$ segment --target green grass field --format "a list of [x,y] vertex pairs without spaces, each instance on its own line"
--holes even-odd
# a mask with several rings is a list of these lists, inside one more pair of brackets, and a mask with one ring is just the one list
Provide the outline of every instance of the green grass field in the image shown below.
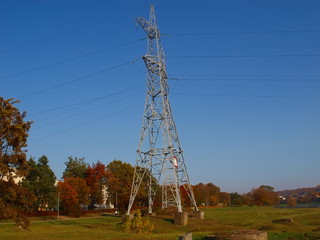
[[[205,239],[205,236],[209,234],[227,232],[233,230],[250,229],[254,229],[268,232],[269,240],[320,240],[320,208],[306,208],[282,209],[270,207],[226,207],[224,208],[218,208],[204,209],[205,215],[205,220],[200,220],[189,218],[189,224],[185,227],[177,226],[173,224],[173,217],[164,215],[152,217],[150,221],[154,222],[155,228],[152,234],[142,234],[142,235],[123,233],[120,226],[120,217],[112,216],[99,216],[96,218],[82,218],[74,220],[47,221],[45,222],[33,222],[30,227],[30,231],[25,231],[18,228],[13,225],[0,225],[0,240],[22,240],[33,239],[37,240],[72,239],[83,240],[90,239],[178,239],[178,236],[189,231],[193,233],[193,239]],[[272,223],[272,219],[291,218],[294,220],[294,224],[278,224]]]

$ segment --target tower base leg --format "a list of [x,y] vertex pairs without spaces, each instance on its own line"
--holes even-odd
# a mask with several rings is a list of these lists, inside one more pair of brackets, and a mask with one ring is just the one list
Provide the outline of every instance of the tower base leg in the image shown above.
[[193,213],[193,217],[198,219],[202,219],[200,220],[204,219],[204,212],[202,211],[194,211]]
[[188,222],[188,213],[186,212],[177,212],[176,214],[175,212],[174,223],[175,225],[186,226]]

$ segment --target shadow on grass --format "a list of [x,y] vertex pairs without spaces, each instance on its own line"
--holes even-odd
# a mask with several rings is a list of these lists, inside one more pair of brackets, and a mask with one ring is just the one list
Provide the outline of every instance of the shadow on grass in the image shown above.
[[83,224],[73,220],[69,220],[67,221],[59,220],[61,221],[56,221],[48,222],[46,223],[50,223],[52,225],[64,225],[66,226],[71,225],[78,226],[83,225]]
[[169,218],[163,218],[162,220],[166,221],[164,222],[170,222],[168,223],[174,224],[174,220]]
[[120,220],[121,216],[117,215],[109,214],[111,215],[107,214],[102,214],[101,217],[106,217],[119,218]]

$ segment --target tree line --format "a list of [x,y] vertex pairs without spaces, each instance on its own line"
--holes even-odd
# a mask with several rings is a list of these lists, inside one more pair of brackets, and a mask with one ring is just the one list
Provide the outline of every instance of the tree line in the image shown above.
[[[66,168],[63,173],[63,180],[56,182],[56,178],[49,166],[49,162],[47,156],[42,156],[36,161],[31,157],[27,162],[29,171],[20,184],[30,191],[35,197],[31,207],[31,211],[40,211],[53,209],[57,209],[57,201],[59,196],[60,204],[60,210],[64,211],[71,216],[80,216],[83,209],[91,209],[117,207],[124,210],[128,205],[134,171],[134,167],[130,164],[119,160],[115,160],[106,165],[98,161],[95,163],[89,164],[85,162],[85,158],[72,157],[71,155],[65,163]],[[250,205],[265,206],[274,205],[279,203],[279,199],[277,194],[272,187],[263,185],[258,188],[254,189],[248,194],[230,193],[220,191],[220,188],[212,183],[203,184],[203,182],[192,186],[197,204],[199,206],[237,206]],[[148,205],[147,194],[147,180],[142,185],[137,195],[135,203],[135,207],[145,207]],[[181,188],[181,197],[183,206],[187,207],[191,206],[189,198],[182,185]],[[159,186],[157,196],[154,203],[155,207],[161,207],[161,189]]]
[[[91,164],[86,163],[84,158],[72,157],[71,155],[65,163],[65,169],[63,173],[63,180],[56,181],[56,177],[49,165],[49,159],[44,155],[37,160],[30,158],[26,163],[26,167],[28,172],[17,185],[23,188],[28,194],[25,199],[28,203],[26,210],[35,212],[40,211],[57,210],[59,200],[59,210],[64,212],[70,216],[79,217],[83,213],[83,209],[91,209],[116,207],[123,210],[127,208],[130,194],[134,168],[131,164],[123,162],[119,160],[114,160],[107,165],[105,165],[99,161]],[[247,194],[221,192],[219,187],[211,183],[204,184],[200,183],[192,186],[197,204],[199,206],[232,206],[255,205],[259,206],[274,205],[279,202],[277,194],[274,192],[272,187],[266,186],[261,186]],[[142,185],[137,195],[135,203],[135,207],[145,207],[148,205],[147,192],[147,180]],[[181,197],[183,206],[187,208],[191,206],[189,198],[182,185],[181,188]],[[154,203],[155,208],[161,208],[161,187]]]

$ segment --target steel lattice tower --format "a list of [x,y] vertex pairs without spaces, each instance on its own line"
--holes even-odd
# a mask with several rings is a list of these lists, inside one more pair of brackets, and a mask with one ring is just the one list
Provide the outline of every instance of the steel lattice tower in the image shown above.
[[162,188],[162,207],[165,208],[172,206],[177,207],[178,212],[182,212],[180,190],[180,186],[184,187],[194,208],[198,211],[191,185],[189,179],[181,147],[168,96],[169,92],[166,69],[165,56],[160,40],[160,33],[157,26],[155,14],[153,5],[150,9],[149,21],[141,17],[136,19],[147,35],[147,54],[143,57],[147,70],[147,89],[140,142],[138,146],[136,163],[127,214],[129,215],[133,203],[143,179],[148,179],[148,191],[149,213],[152,213],[152,208],[156,193],[156,189],[160,184]]

